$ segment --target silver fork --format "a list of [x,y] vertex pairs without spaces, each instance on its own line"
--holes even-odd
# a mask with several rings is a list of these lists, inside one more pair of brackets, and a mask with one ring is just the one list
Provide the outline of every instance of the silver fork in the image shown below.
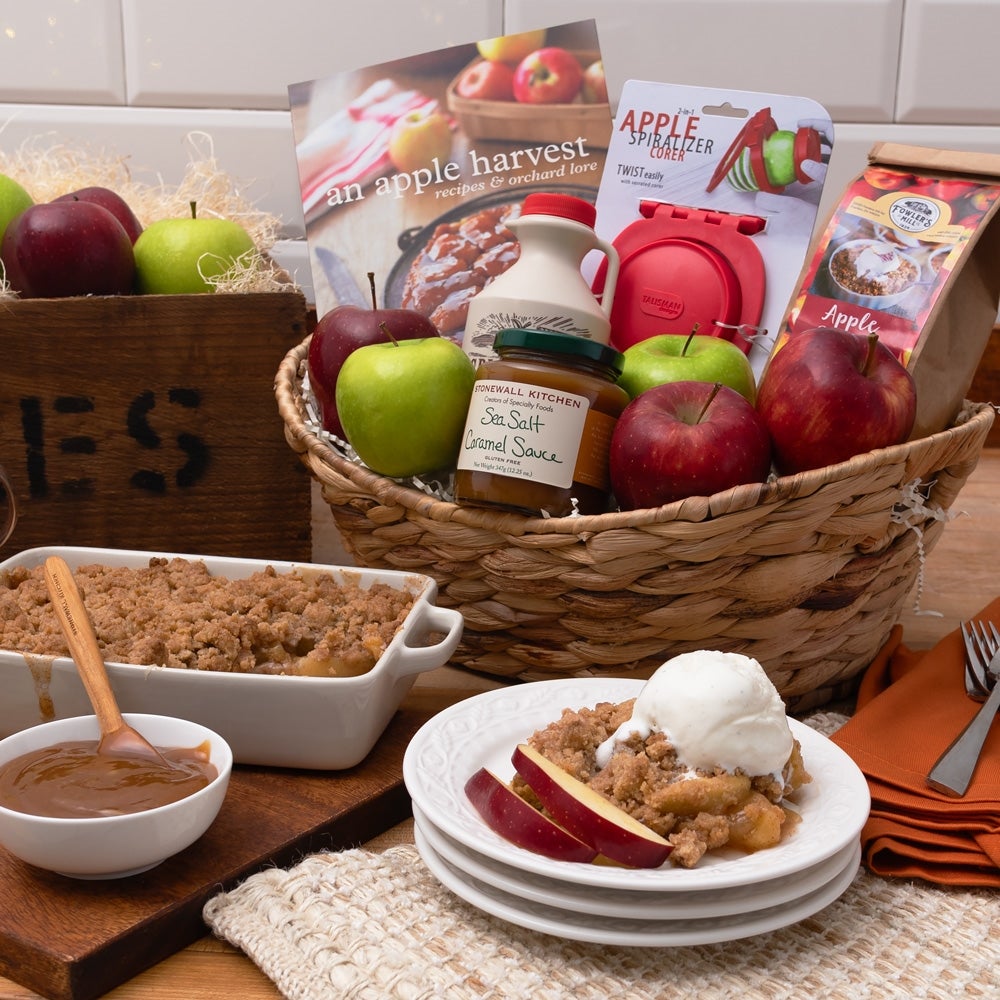
[[[988,697],[991,688],[990,679],[986,671],[986,661],[980,654],[980,637],[978,632],[974,632],[975,623],[962,621],[960,628],[966,653],[964,671],[966,694],[974,700],[982,702]],[[989,623],[992,634],[991,639],[1000,644],[1000,637],[992,623]]]
[[975,716],[944,752],[928,774],[927,782],[930,787],[955,797],[961,797],[967,790],[994,718],[1000,705],[1000,637],[993,623],[978,622],[962,628],[969,661],[966,684],[968,691],[970,667],[977,678],[982,678],[982,685],[991,685],[991,690]]

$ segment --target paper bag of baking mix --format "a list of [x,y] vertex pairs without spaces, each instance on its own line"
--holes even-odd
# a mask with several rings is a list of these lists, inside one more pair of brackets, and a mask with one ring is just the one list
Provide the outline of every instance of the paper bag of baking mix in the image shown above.
[[848,186],[819,237],[814,240],[774,349],[795,333],[819,326],[831,326],[865,334],[873,331],[905,363],[915,379],[919,406],[912,438],[922,437],[950,427],[960,410],[997,319],[1000,290],[1000,155],[879,143],[869,152],[867,168]]

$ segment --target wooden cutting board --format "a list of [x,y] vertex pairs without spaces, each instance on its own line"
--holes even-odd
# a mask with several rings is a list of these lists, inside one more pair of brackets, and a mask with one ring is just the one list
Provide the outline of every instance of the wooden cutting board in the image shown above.
[[375,748],[359,766],[345,771],[313,772],[240,766],[234,769],[225,801],[216,821],[197,843],[149,872],[116,881],[79,881],[28,867],[0,848],[0,973],[53,1000],[92,1000],[206,934],[201,912],[208,898],[237,884],[254,871],[272,865],[287,867],[309,852],[357,846],[410,816],[410,801],[402,781],[402,758],[411,737],[431,714],[406,708],[397,713]]

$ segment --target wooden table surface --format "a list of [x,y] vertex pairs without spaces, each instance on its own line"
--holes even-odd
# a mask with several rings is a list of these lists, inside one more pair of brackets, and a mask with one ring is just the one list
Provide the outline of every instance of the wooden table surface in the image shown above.
[[[975,613],[1000,592],[996,563],[1000,549],[1000,448],[987,451],[953,507],[954,518],[927,559],[920,614],[909,601],[902,617],[905,641],[916,648],[932,645],[940,636],[957,627],[961,619]],[[275,986],[241,953],[209,935],[105,995],[111,1000],[178,1000],[274,1000],[281,997]],[[405,704],[435,711],[499,683],[446,667],[420,676]],[[0,1000],[38,1000],[38,994],[0,976]],[[410,824],[404,822],[370,844],[375,849],[394,843],[413,841]]]

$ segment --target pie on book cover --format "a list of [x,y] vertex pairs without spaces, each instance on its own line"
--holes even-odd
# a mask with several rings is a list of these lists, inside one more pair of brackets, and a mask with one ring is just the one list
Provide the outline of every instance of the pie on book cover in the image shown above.
[[[559,192],[596,201],[612,129],[610,104],[582,84],[571,99],[540,103],[459,93],[458,82],[468,68],[485,60],[474,42],[295,84],[288,88],[308,247],[318,317],[340,305],[371,306],[369,273],[373,274],[378,307],[415,309],[431,318],[440,333],[461,342],[469,299],[517,259],[518,246],[506,222],[517,215],[527,194],[538,191]],[[560,50],[553,60],[572,58],[583,71],[601,61],[596,25],[592,18],[538,30],[539,48]]]

